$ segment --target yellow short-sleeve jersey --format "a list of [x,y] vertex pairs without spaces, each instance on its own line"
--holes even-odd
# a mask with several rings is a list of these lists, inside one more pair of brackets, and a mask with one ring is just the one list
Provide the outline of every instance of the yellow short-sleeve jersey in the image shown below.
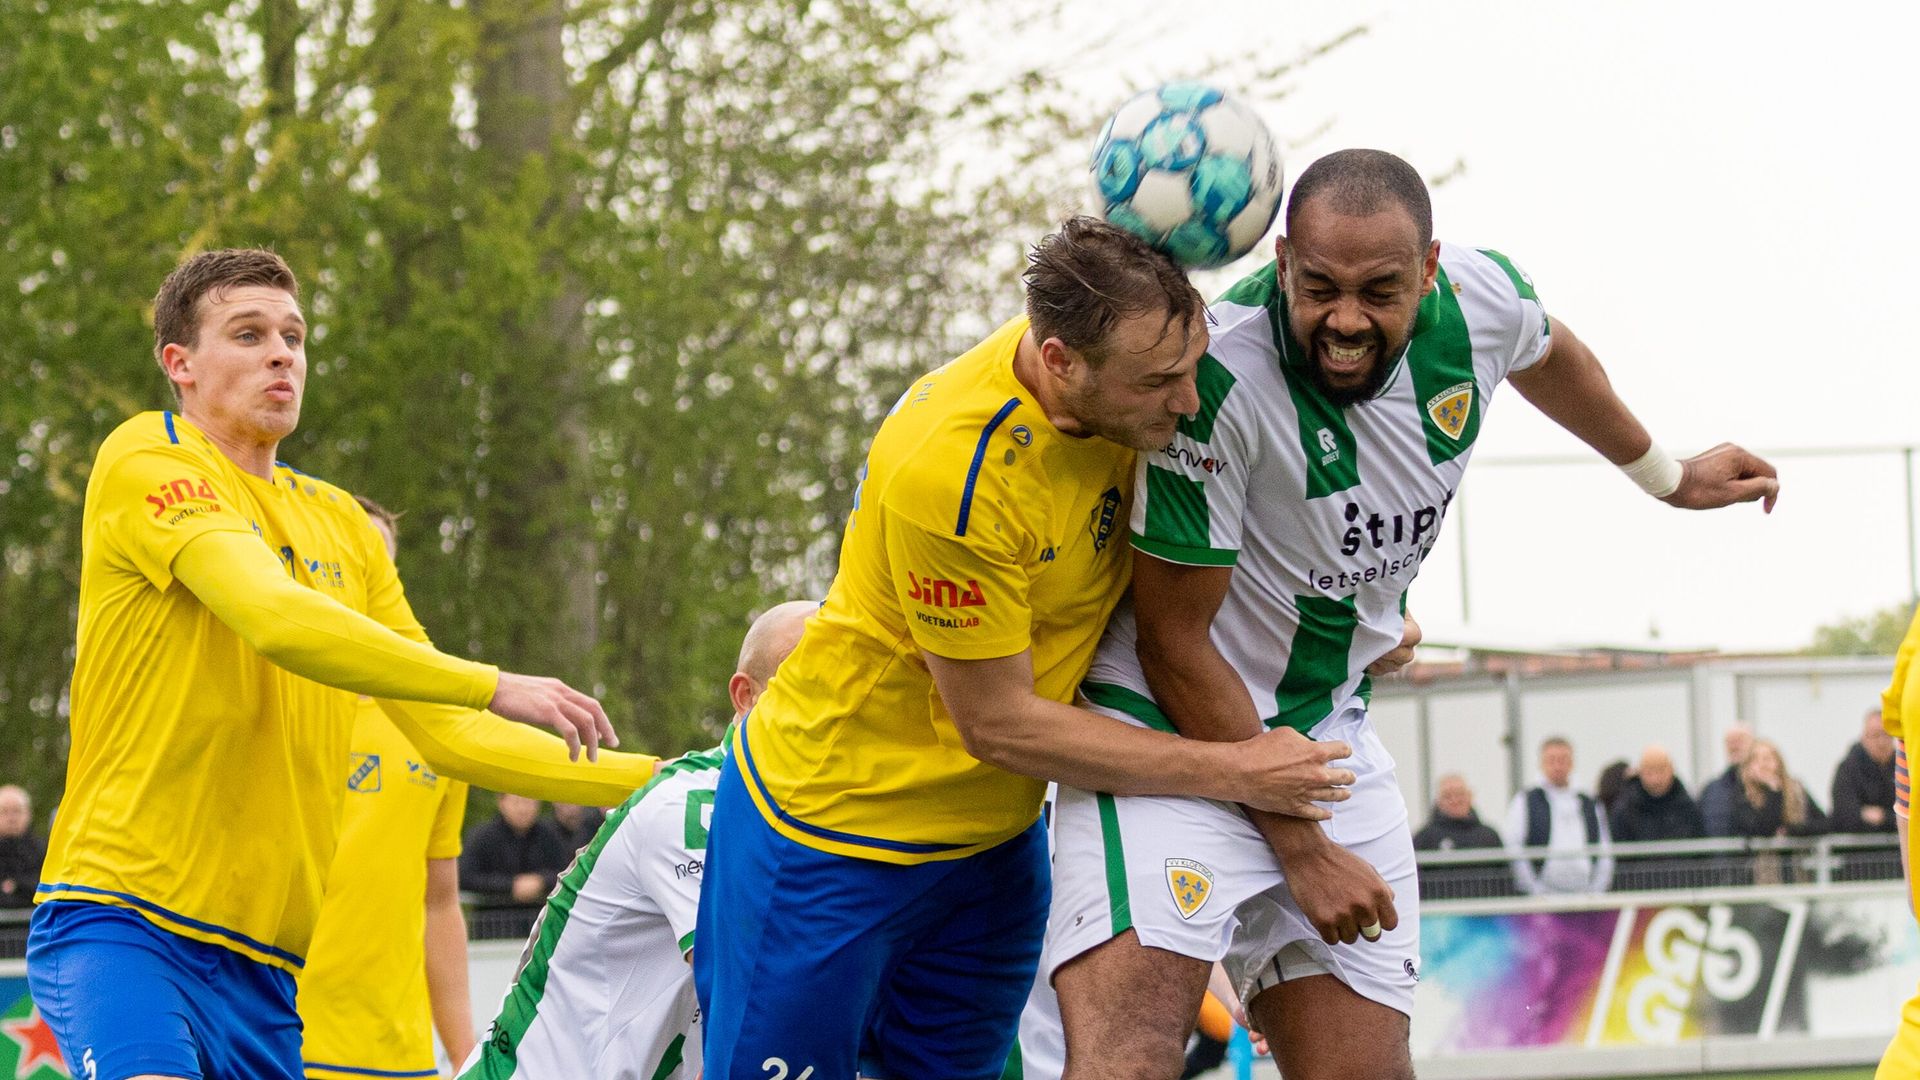
[[437,775],[375,702],[362,698],[356,712],[349,756],[341,765],[345,803],[339,846],[329,873],[319,925],[298,983],[298,1010],[304,1026],[303,1055],[307,1076],[422,1075],[435,1067],[424,949],[427,860],[458,857],[468,785]]
[[71,741],[65,799],[53,827],[37,899],[87,900],[131,908],[170,932],[233,949],[258,961],[297,970],[318,917],[324,874],[334,852],[355,696],[294,675],[264,659],[171,577],[172,560],[194,537],[220,530],[255,534],[277,553],[291,578],[393,628],[421,639],[381,540],[350,493],[281,465],[271,482],[244,472],[180,415],[151,411],[126,421],[103,442],[90,476],[84,502],[76,662],[71,691]]
[[1884,729],[1894,738],[1904,739],[1904,717],[1911,711],[1920,711],[1920,680],[1911,679],[1911,670],[1916,652],[1920,650],[1920,610],[1916,610],[1912,620],[1897,650],[1892,678],[1888,688],[1882,694],[1882,721]]
[[834,853],[904,864],[968,855],[1016,835],[1037,818],[1045,783],[982,763],[968,753],[934,686],[922,652],[959,660],[998,658],[1032,650],[1036,692],[1052,700],[1070,702],[1130,573],[1125,532],[1134,453],[1104,439],[1067,436],[1052,426],[1012,368],[1027,320],[1011,321],[960,358],[916,380],[883,422],[870,447],[829,595],[734,741],[750,793],[771,826],[796,842]]

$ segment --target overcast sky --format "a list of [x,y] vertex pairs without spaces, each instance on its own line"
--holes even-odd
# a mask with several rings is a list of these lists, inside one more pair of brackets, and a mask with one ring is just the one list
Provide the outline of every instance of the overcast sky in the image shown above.
[[[1677,457],[1728,439],[1756,449],[1920,444],[1920,359],[1909,339],[1920,232],[1914,208],[1920,5],[1866,4],[1387,2],[1376,5],[1205,0],[1178,6],[1129,0],[1067,0],[1059,22],[984,27],[994,55],[982,65],[1050,57],[1073,92],[1107,103],[1166,79],[1209,75],[1233,93],[1246,69],[1212,63],[1244,43],[1277,63],[1358,23],[1369,33],[1275,84],[1244,94],[1285,142],[1289,180],[1316,156],[1351,145],[1390,149],[1430,176],[1465,168],[1434,191],[1437,233],[1446,240],[1501,249],[1530,272],[1549,311],[1594,347],[1626,401]],[[1784,497],[1771,518],[1750,507],[1693,515],[1655,504],[1609,466],[1509,467],[1501,459],[1590,453],[1507,389],[1496,396],[1463,491],[1470,618],[1463,618],[1459,512],[1411,594],[1430,636],[1536,645],[1648,639],[1740,650],[1802,646],[1816,624],[1904,600],[1909,590],[1904,468],[1897,455],[1778,459]],[[1075,52],[1090,33],[1112,33],[1101,49]]]

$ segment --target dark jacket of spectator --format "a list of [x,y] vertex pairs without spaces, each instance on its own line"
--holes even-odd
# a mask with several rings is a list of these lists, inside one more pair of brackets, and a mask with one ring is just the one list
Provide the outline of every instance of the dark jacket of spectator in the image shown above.
[[1809,795],[1805,795],[1805,812],[1800,823],[1788,825],[1785,819],[1785,794],[1776,790],[1763,790],[1761,804],[1758,808],[1745,796],[1744,791],[1738,791],[1733,808],[1733,835],[1745,837],[1770,837],[1778,835],[1815,836],[1829,831],[1827,815]]
[[470,832],[465,842],[459,865],[460,886],[464,890],[480,893],[497,902],[511,902],[514,879],[520,874],[535,873],[542,875],[547,889],[551,888],[574,855],[566,834],[556,822],[544,817],[537,819],[525,833],[517,833],[502,816],[498,814]]
[[1735,823],[1736,802],[1744,801],[1738,765],[1731,765],[1702,788],[1698,803],[1706,836],[1716,837],[1750,835],[1739,830]]
[[46,852],[45,842],[36,836],[27,834],[15,837],[0,838],[0,908],[26,908],[32,906]]
[[[1830,820],[1832,831],[1842,833],[1893,832],[1895,828],[1892,810],[1894,802],[1894,763],[1891,758],[1883,764],[1874,761],[1863,745],[1856,742],[1836,769],[1832,790],[1833,811]],[[1875,805],[1882,808],[1880,824],[1869,824],[1862,818],[1862,808]]]
[[1450,817],[1436,809],[1426,825],[1416,833],[1413,842],[1416,850],[1443,850],[1481,848],[1499,848],[1502,844],[1501,837],[1495,830],[1481,821],[1476,811],[1470,810],[1465,818]]
[[1610,818],[1610,830],[1614,841],[1655,841],[1699,838],[1706,834],[1700,810],[1679,779],[1675,778],[1664,794],[1657,796],[1650,794],[1638,776],[1626,780]]

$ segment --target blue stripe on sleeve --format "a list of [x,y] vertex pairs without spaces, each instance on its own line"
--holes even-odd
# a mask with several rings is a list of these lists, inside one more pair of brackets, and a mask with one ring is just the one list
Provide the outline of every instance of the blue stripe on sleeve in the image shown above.
[[964,537],[967,533],[971,504],[977,478],[983,463],[990,439],[995,430],[1020,403],[1020,398],[1012,398],[1004,404],[983,429],[970,465],[964,487],[955,532],[955,536]]

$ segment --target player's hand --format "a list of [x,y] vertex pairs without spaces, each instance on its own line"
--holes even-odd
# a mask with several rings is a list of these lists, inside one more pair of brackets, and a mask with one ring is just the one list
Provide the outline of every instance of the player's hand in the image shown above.
[[1290,728],[1277,728],[1234,745],[1234,759],[1241,769],[1246,793],[1236,800],[1260,809],[1318,821],[1332,817],[1331,812],[1315,803],[1343,801],[1350,797],[1348,788],[1355,780],[1353,771],[1331,766],[1327,763],[1352,756],[1349,744],[1340,741],[1314,742]]
[[618,739],[603,709],[595,699],[570,687],[558,679],[520,675],[502,671],[489,710],[505,718],[552,730],[567,743],[570,760],[577,761],[584,746],[588,761],[597,761],[599,746],[617,747]]
[[1378,677],[1394,674],[1411,662],[1417,647],[1423,639],[1421,627],[1409,612],[1404,615],[1403,635],[1399,645],[1373,662],[1364,669],[1368,675]]
[[1742,502],[1761,501],[1765,512],[1770,513],[1777,501],[1779,486],[1776,470],[1769,462],[1734,444],[1722,443],[1700,454],[1682,461],[1683,473],[1678,488],[1662,500],[1672,506],[1687,509],[1714,509]]
[[511,897],[516,903],[527,904],[537,902],[543,898],[547,891],[546,882],[542,874],[529,872],[515,875],[511,887]]
[[1362,937],[1362,928],[1392,931],[1398,923],[1393,890],[1371,865],[1323,836],[1322,842],[1287,852],[1282,858],[1287,884],[1299,908],[1325,942],[1350,944]]

